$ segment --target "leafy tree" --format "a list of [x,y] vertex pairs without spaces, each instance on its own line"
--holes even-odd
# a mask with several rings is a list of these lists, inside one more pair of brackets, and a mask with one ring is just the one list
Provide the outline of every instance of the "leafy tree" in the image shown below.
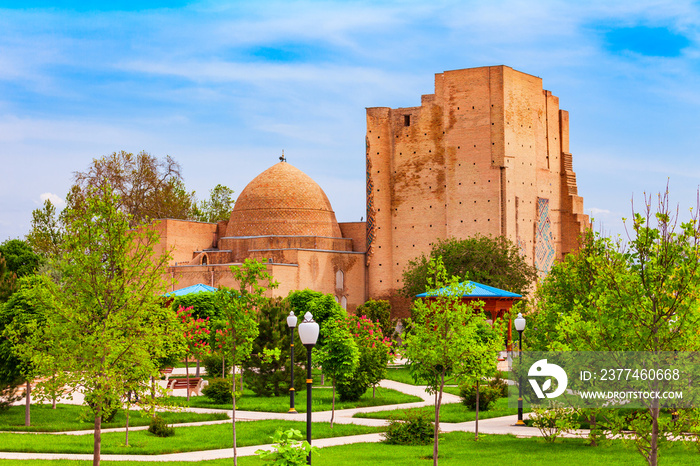
[[19,279],[19,288],[4,305],[0,306],[0,379],[6,384],[11,386],[22,380],[26,385],[25,392],[25,426],[31,425],[30,407],[31,403],[31,381],[38,374],[30,354],[23,351],[23,345],[36,329],[44,325],[47,314],[51,312],[50,300],[48,296],[46,280],[42,276],[28,275]]
[[[196,318],[192,316],[192,308],[184,308],[180,307],[177,312],[177,316],[181,321],[184,332],[186,377],[188,386],[189,386],[189,361],[190,355],[197,360],[208,354],[210,350],[209,345],[210,334],[209,325],[209,319]],[[187,389],[187,401],[190,402],[190,391]]]
[[205,222],[215,223],[229,219],[233,208],[234,202],[233,195],[234,191],[227,187],[217,183],[215,188],[210,191],[210,198],[196,205],[194,215],[197,220]]
[[118,197],[117,206],[118,210],[129,215],[130,226],[133,227],[147,223],[153,219],[164,218],[191,219],[194,202],[194,193],[186,192],[182,179],[180,165],[167,155],[164,160],[160,160],[144,151],[136,154],[120,151],[94,160],[86,171],[74,173],[77,190],[73,196],[79,198],[87,195],[89,187],[100,189],[109,186]]
[[[244,363],[246,380],[246,386],[254,391],[257,396],[278,396],[288,393],[290,382],[290,333],[286,321],[290,311],[289,301],[278,298],[272,298],[267,300],[260,306],[258,314],[258,323],[259,333],[253,344],[253,349],[251,355]],[[295,387],[305,388],[303,366],[303,358],[297,357],[295,363]],[[295,328],[292,334],[296,348],[303,348]],[[271,350],[278,348],[281,356],[272,359],[267,356]]]
[[0,253],[4,258],[7,264],[8,269],[20,277],[36,273],[42,262],[42,258],[34,252],[30,246],[24,241],[17,239],[4,241],[0,246]]
[[36,209],[32,211],[32,218],[30,231],[26,238],[27,242],[34,251],[45,258],[53,257],[57,255],[61,247],[63,232],[63,225],[60,217],[56,211],[56,207],[47,199],[41,209]]
[[[232,379],[233,415],[233,442],[234,464],[237,465],[236,426],[236,412],[235,399],[236,385],[235,381],[236,367],[249,357],[253,347],[253,342],[258,334],[258,326],[256,312],[265,300],[265,294],[269,288],[277,286],[267,271],[265,263],[247,258],[241,266],[231,266],[232,273],[239,286],[239,290],[233,291],[221,287],[214,295],[215,304],[225,321],[225,326],[223,330],[216,330],[219,341],[217,346],[231,361],[233,369]],[[266,281],[266,287],[260,283]]]
[[377,300],[371,299],[356,308],[355,314],[359,317],[365,316],[366,317],[373,322],[377,322],[381,328],[384,337],[392,338],[395,332],[395,320],[391,320],[391,305],[389,301],[385,300]]
[[17,284],[16,285],[17,278],[16,274],[10,270],[4,258],[0,253],[0,303],[5,302],[12,294],[16,290]]
[[125,381],[141,378],[144,373],[157,375],[157,361],[164,340],[170,337],[161,332],[170,325],[161,321],[173,315],[160,312],[161,308],[160,297],[167,288],[161,274],[169,259],[166,255],[154,257],[152,246],[158,242],[157,233],[151,230],[135,230],[130,228],[129,216],[120,210],[121,202],[107,185],[86,188],[85,195],[79,202],[70,204],[66,212],[66,231],[63,244],[64,251],[56,266],[64,280],[50,287],[56,308],[48,315],[44,330],[35,332],[33,336],[35,348],[41,348],[49,341],[52,354],[59,355],[60,370],[74,389],[80,387],[90,400],[94,410],[94,443],[93,464],[98,465],[100,461],[102,418],[109,414],[115,394],[121,395],[125,390]]
[[425,300],[416,300],[412,310],[413,316],[408,323],[408,329],[404,336],[404,345],[403,354],[408,361],[412,375],[416,380],[425,382],[429,391],[435,395],[435,433],[433,452],[434,465],[438,465],[438,444],[439,416],[446,377],[450,376],[458,380],[482,376],[485,371],[480,364],[493,365],[503,341],[500,336],[485,342],[480,337],[480,330],[486,323],[483,314],[471,303],[462,302],[461,297],[466,291],[454,275],[450,280],[440,257],[429,261],[428,284],[426,288],[431,297]]
[[[539,322],[546,322],[545,332],[555,337],[558,348],[582,351],[644,351],[652,353],[671,351],[699,351],[700,335],[697,331],[700,321],[700,228],[696,211],[687,222],[679,223],[678,212],[670,212],[667,192],[658,196],[657,209],[652,209],[652,198],[645,198],[645,211],[633,214],[631,234],[626,243],[605,238],[596,233],[588,238],[586,247],[571,259],[556,265],[554,274],[550,273],[542,284],[535,315]],[[637,413],[629,435],[621,436],[633,444],[650,465],[656,465],[660,446],[675,429],[674,425],[661,417],[658,400],[650,400],[645,411]],[[606,412],[613,434],[631,426],[617,411]],[[557,296],[565,286],[572,286],[577,296]],[[547,337],[540,335],[540,341]]]
[[194,318],[210,319],[212,321],[220,318],[219,313],[214,303],[214,293],[202,291],[197,293],[193,293],[181,296],[174,297],[170,308],[176,311],[180,308],[191,308],[191,313]]
[[354,401],[359,400],[369,387],[373,386],[373,398],[376,386],[386,376],[387,366],[391,357],[390,351],[391,343],[389,339],[384,337],[380,325],[364,317],[351,316],[347,320],[347,326],[359,350],[359,356],[357,368],[349,376],[341,377],[338,384],[338,390],[341,401]]
[[525,260],[514,243],[504,237],[492,237],[478,234],[466,239],[453,238],[440,240],[434,244],[429,256],[422,255],[409,263],[404,271],[402,294],[410,298],[425,291],[430,271],[429,260],[442,257],[448,276],[456,276],[461,281],[469,280],[524,295],[537,277],[536,269]]
[[335,397],[336,387],[339,379],[351,377],[356,370],[359,362],[359,351],[357,345],[347,327],[345,323],[344,319],[326,321],[323,327],[324,335],[324,340],[323,344],[317,347],[314,355],[316,363],[322,367],[324,373],[330,376],[332,381],[332,413],[330,421],[331,428],[333,428],[335,404]]

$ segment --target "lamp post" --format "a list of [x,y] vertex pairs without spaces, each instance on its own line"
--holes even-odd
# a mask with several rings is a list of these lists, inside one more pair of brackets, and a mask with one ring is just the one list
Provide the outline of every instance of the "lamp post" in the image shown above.
[[290,392],[290,406],[289,413],[296,414],[297,412],[295,408],[295,399],[294,376],[294,329],[297,323],[297,318],[294,313],[294,311],[290,311],[290,313],[287,319],[287,324],[289,328],[290,334],[290,348],[291,370],[291,380],[289,392]]
[[[307,434],[307,442],[311,445],[311,423],[312,401],[312,369],[311,364],[312,354],[312,350],[317,341],[319,333],[319,325],[313,319],[311,312],[306,312],[304,319],[301,323],[298,328],[299,335],[302,343],[307,349],[307,377],[306,381],[307,387],[307,408],[306,412]],[[308,453],[307,460],[307,464],[311,465],[311,452]]]
[[[519,334],[519,361],[522,365],[522,334],[525,328],[526,322],[521,313],[518,313],[518,315],[514,322],[515,327]],[[519,378],[519,387],[518,410],[518,419],[515,425],[518,426],[525,426],[525,423],[523,421],[523,404],[522,381],[522,374]]]

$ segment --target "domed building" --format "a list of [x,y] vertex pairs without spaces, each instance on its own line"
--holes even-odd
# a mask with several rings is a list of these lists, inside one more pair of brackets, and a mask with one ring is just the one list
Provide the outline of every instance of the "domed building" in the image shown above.
[[393,317],[407,317],[410,302],[400,295],[405,267],[423,254],[429,254],[435,240],[450,238],[467,238],[477,234],[506,237],[515,244],[526,259],[544,276],[555,262],[578,248],[578,236],[590,226],[577,185],[569,143],[569,113],[559,108],[559,99],[542,87],[542,79],[503,65],[448,71],[435,75],[435,93],[421,96],[420,106],[399,108],[375,107],[366,108],[366,190],[356,195],[366,195],[366,222],[339,223],[323,190],[307,175],[286,162],[277,163],[253,179],[239,195],[229,220],[214,224],[164,219],[154,227],[161,232],[161,249],[172,251],[173,259],[168,271],[177,289],[196,284],[236,287],[229,267],[250,258],[267,260],[267,270],[281,286],[270,292],[274,296],[285,296],[292,290],[308,288],[332,295],[350,311],[370,298],[391,300]]
[[168,269],[178,288],[201,283],[216,287],[222,286],[237,287],[230,271],[230,266],[240,264],[247,259],[266,260],[268,272],[280,286],[270,292],[272,296],[285,296],[292,290],[308,288],[325,293],[333,294],[343,307],[353,309],[365,301],[365,222],[338,223],[327,196],[318,184],[299,169],[284,161],[271,167],[256,177],[246,186],[237,199],[229,220],[216,224],[169,219],[161,220],[155,227],[160,230],[162,247],[173,251],[173,261]]

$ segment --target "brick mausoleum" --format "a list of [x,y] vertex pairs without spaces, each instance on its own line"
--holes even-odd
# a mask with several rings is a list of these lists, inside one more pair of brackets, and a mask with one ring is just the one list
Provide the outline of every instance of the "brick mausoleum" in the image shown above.
[[333,295],[349,311],[369,299],[391,299],[399,316],[406,311],[406,303],[395,294],[402,285],[402,272],[409,261],[429,251],[432,243],[439,238],[466,237],[477,234],[508,236],[539,271],[546,274],[555,260],[576,249],[579,235],[590,223],[583,211],[583,200],[578,194],[569,146],[568,112],[559,109],[559,99],[543,88],[541,79],[502,65],[443,72],[435,76],[435,94],[423,95],[420,106],[394,109],[381,107],[367,108],[366,159],[367,181],[367,222],[338,223],[324,191],[310,177],[286,162],[279,162],[253,179],[239,195],[229,220],[215,224],[167,219],[153,226],[161,232],[161,247],[173,250],[173,260],[168,270],[179,288],[195,284],[236,286],[228,267],[247,258],[268,259],[268,270],[280,285],[271,295],[284,297],[292,290],[308,288]]

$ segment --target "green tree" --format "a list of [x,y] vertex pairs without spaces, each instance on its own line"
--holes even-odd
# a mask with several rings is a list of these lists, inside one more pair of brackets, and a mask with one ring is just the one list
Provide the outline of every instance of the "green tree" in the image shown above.
[[338,391],[341,401],[358,401],[369,387],[373,386],[373,396],[374,398],[376,385],[386,376],[387,366],[391,358],[390,350],[391,346],[390,340],[384,337],[382,329],[378,323],[373,322],[366,317],[351,316],[347,320],[347,326],[357,345],[359,352],[358,366],[349,376],[340,377],[338,383]]
[[404,270],[402,294],[407,297],[412,298],[425,291],[430,272],[429,261],[441,256],[448,275],[458,277],[459,281],[472,280],[476,282],[524,295],[537,278],[536,270],[520,253],[516,245],[504,237],[492,237],[478,234],[466,239],[451,238],[437,241],[433,246],[429,256],[422,255],[408,264]]
[[17,239],[4,241],[0,246],[0,254],[6,261],[8,269],[16,274],[20,278],[24,276],[36,273],[42,262],[42,258],[32,250],[27,242]]
[[0,303],[5,302],[15,291],[17,287],[17,277],[15,273],[10,270],[4,258],[0,253]]
[[389,301],[385,300],[379,300],[369,299],[367,302],[357,307],[355,312],[356,316],[360,317],[364,316],[373,322],[378,322],[384,336],[390,338],[394,337],[396,322],[391,319],[391,305]]
[[247,258],[241,266],[231,266],[232,273],[240,288],[235,291],[224,288],[220,288],[214,295],[215,304],[225,321],[225,329],[216,331],[219,341],[218,347],[231,363],[233,370],[232,376],[233,442],[234,464],[237,465],[236,424],[236,412],[235,399],[236,385],[235,378],[237,366],[250,356],[253,348],[253,343],[258,335],[257,309],[264,303],[266,291],[278,285],[267,271],[265,263]]
[[[258,323],[259,333],[253,344],[253,349],[250,357],[244,362],[246,386],[255,392],[256,396],[280,396],[288,393],[290,386],[290,332],[286,322],[290,309],[289,301],[278,298],[272,298],[267,300],[260,306],[258,314]],[[304,389],[305,375],[303,369],[303,360],[298,354],[295,363],[295,388]],[[296,348],[303,348],[296,329],[291,334]],[[278,358],[268,358],[270,351],[279,348],[280,354]]]
[[[652,198],[645,198],[645,210],[641,213],[634,213],[631,225],[631,235],[625,243],[593,235],[578,255],[555,267],[556,273],[549,275],[542,284],[535,315],[539,322],[547,322],[547,335],[555,335],[560,348],[581,351],[643,351],[651,353],[670,351],[699,351],[700,335],[697,331],[700,321],[700,228],[696,211],[687,222],[679,222],[677,214],[670,211],[667,192],[658,196],[657,209],[652,209]],[[635,446],[650,465],[656,465],[659,449],[675,426],[660,416],[659,400],[652,400],[645,411],[637,414],[631,434],[622,436]],[[614,433],[618,433],[630,426],[613,411],[607,413]],[[576,296],[556,296],[565,286],[572,286]]]
[[428,284],[426,288],[431,298],[416,300],[412,310],[413,316],[408,322],[408,329],[404,336],[403,355],[408,360],[412,375],[416,380],[425,382],[429,391],[435,395],[435,417],[433,457],[434,465],[438,465],[438,444],[439,416],[446,377],[450,376],[458,380],[480,376],[484,374],[481,364],[490,365],[496,360],[498,350],[503,343],[500,335],[494,340],[489,339],[485,344],[480,336],[480,330],[486,323],[482,312],[471,303],[465,303],[460,298],[466,291],[454,275],[450,280],[440,257],[429,261]]
[[209,199],[203,201],[196,205],[194,217],[200,221],[214,223],[229,219],[233,208],[234,202],[233,195],[234,191],[223,185],[217,184],[215,188],[211,190]]
[[41,209],[36,209],[32,211],[31,229],[26,238],[27,242],[34,251],[46,259],[57,255],[61,247],[63,232],[63,227],[60,215],[57,215],[55,206],[47,199]]
[[[0,308],[0,379],[9,386],[21,381],[25,383],[25,426],[31,425],[31,418],[30,411],[32,391],[31,386],[32,379],[37,375],[37,370],[30,354],[26,353],[23,348],[27,340],[36,329],[43,326],[47,315],[52,311],[45,277],[33,275],[27,275],[19,279],[19,289]],[[44,375],[54,376],[54,373]]]
[[60,354],[60,368],[72,388],[82,388],[94,411],[94,445],[93,464],[98,465],[100,461],[102,420],[113,408],[115,395],[120,396],[125,390],[124,382],[146,374],[157,375],[158,352],[167,336],[160,331],[169,326],[159,321],[170,315],[161,312],[160,297],[167,288],[162,273],[168,261],[167,255],[154,257],[153,246],[158,242],[157,233],[151,230],[135,230],[130,227],[129,216],[120,210],[121,204],[118,198],[108,186],[103,185],[98,188],[88,187],[80,202],[72,203],[66,212],[66,231],[61,258],[55,265],[63,280],[50,288],[56,304],[55,309],[49,314],[43,331],[34,333],[34,344],[39,349],[50,341],[52,354]]
[[103,189],[108,186],[118,196],[116,206],[120,211],[129,215],[130,226],[133,227],[147,223],[154,219],[163,218],[190,219],[193,214],[194,192],[188,193],[183,184],[180,165],[168,155],[163,161],[143,151],[137,154],[121,151],[93,160],[87,171],[74,173],[77,190],[73,191],[73,203],[89,194],[88,188]]
[[[192,357],[198,361],[210,352],[209,338],[210,340],[209,318],[204,319],[192,316],[192,308],[184,308],[180,307],[176,313],[182,324],[185,347],[184,353],[186,370],[186,376],[188,387],[190,378],[189,367],[189,358]],[[188,388],[187,393],[187,401],[190,402],[190,392]]]
[[356,371],[359,361],[359,350],[343,319],[326,321],[323,327],[324,335],[324,341],[322,345],[316,347],[314,354],[316,364],[321,366],[324,373],[330,376],[332,381],[332,413],[330,421],[331,428],[333,427],[335,406],[335,397],[336,387],[339,379],[350,377]]

